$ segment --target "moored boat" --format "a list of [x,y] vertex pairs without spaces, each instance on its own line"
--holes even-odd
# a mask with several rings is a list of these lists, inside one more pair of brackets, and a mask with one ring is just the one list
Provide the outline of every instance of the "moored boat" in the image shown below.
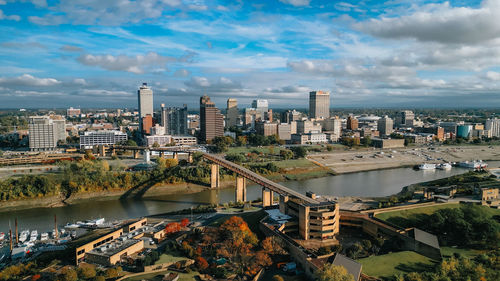
[[431,164],[425,163],[420,165],[417,167],[421,170],[431,170],[436,169],[436,165],[435,164]]
[[442,163],[444,164],[439,164],[435,167],[438,169],[444,170],[448,170],[452,168],[452,165],[449,163]]

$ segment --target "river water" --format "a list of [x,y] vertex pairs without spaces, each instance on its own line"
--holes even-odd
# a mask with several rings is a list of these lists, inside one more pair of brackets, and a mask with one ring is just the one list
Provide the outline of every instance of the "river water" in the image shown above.
[[[117,200],[91,200],[78,204],[68,206],[52,208],[41,208],[0,212],[0,232],[8,233],[9,223],[13,226],[14,218],[18,219],[19,229],[38,229],[38,231],[52,231],[54,215],[57,215],[58,225],[102,217],[109,221],[127,218],[134,218],[189,208],[196,205],[234,201],[234,188],[217,190],[206,190],[198,193],[186,194],[163,195],[154,198],[132,199],[123,201]],[[288,181],[282,184],[301,193],[312,191],[319,195],[346,196],[353,196],[374,197],[391,195],[399,192],[404,186],[415,183],[433,180],[463,173],[468,170],[460,168],[453,168],[447,171],[439,170],[417,171],[410,168],[397,168],[391,169],[353,173],[299,181]],[[261,188],[256,185],[248,185],[247,190],[247,200],[254,200],[261,197]],[[500,167],[500,161],[489,162],[491,167]]]

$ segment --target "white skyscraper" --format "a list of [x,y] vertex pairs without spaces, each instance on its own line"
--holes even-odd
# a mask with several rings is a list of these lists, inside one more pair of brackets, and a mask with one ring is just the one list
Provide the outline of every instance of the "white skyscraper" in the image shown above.
[[141,118],[146,117],[149,113],[149,115],[153,116],[153,91],[147,85],[147,83],[143,83],[143,85],[139,87],[138,94],[139,116]]
[[268,110],[268,100],[261,99],[257,99],[252,102],[252,108],[254,108],[258,111],[263,112],[267,112]]

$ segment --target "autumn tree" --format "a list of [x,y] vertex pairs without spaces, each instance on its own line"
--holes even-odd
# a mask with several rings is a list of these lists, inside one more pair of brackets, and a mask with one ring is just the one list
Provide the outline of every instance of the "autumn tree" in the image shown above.
[[60,276],[60,280],[65,281],[74,281],[78,280],[78,276],[76,271],[72,268],[68,267],[66,267],[62,269]]
[[197,268],[201,271],[205,270],[207,269],[209,265],[205,258],[201,257],[197,257],[195,260]]
[[189,223],[189,219],[185,218],[183,219],[182,219],[180,223],[181,227],[186,227]]
[[272,261],[268,254],[263,251],[260,251],[256,253],[255,258],[255,262],[257,265],[265,267],[268,266],[272,265]]
[[87,279],[94,278],[96,275],[96,270],[94,265],[88,264],[81,264],[78,269],[78,276],[82,278]]
[[324,265],[322,269],[317,272],[316,275],[318,281],[354,281],[354,278],[352,274],[349,274],[346,268],[342,266],[338,266],[331,263],[328,263]]

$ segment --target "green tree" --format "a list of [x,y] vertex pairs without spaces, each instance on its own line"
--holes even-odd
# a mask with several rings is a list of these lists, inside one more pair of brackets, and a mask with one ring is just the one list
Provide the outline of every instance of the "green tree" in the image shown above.
[[281,150],[280,151],[280,156],[285,160],[287,160],[293,158],[294,154],[291,150],[287,149],[283,149]]
[[305,147],[301,146],[295,146],[297,147],[292,147],[291,150],[293,152],[294,156],[294,158],[299,159],[299,158],[303,158],[307,156],[307,149]]
[[81,278],[87,279],[94,278],[96,275],[96,270],[94,265],[88,264],[81,264],[78,269],[78,276]]
[[76,271],[73,268],[67,267],[61,271],[60,277],[62,281],[74,281],[78,280],[78,276]]
[[346,268],[342,266],[338,266],[331,263],[328,263],[324,265],[322,269],[317,272],[316,276],[318,281],[354,281],[354,278],[352,274],[349,274]]

